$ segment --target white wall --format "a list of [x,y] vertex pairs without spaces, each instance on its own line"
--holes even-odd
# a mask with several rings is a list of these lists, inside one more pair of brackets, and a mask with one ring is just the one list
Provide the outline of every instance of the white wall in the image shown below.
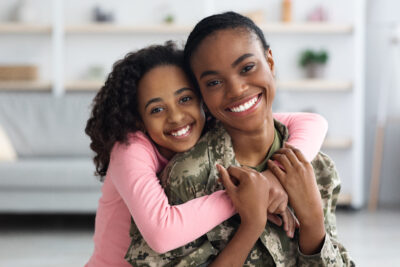
[[[394,57],[388,45],[391,27],[394,23],[400,23],[400,1],[396,0],[368,0],[367,45],[366,88],[365,111],[366,116],[365,131],[366,148],[365,173],[370,176],[373,160],[375,129],[377,121],[378,103],[379,94],[382,89],[382,85],[388,87],[389,97],[386,107],[390,115],[396,113],[400,118],[400,83],[396,86],[392,82],[387,82],[388,74],[392,71],[398,78],[400,75],[400,69],[391,70],[391,65],[395,59],[400,68],[400,52]],[[386,129],[384,148],[384,153],[381,176],[380,204],[384,205],[391,205],[395,206],[400,204],[400,143],[399,139],[400,135],[400,120],[390,124]],[[371,177],[366,177],[368,182]],[[369,184],[367,181],[367,191]],[[400,49],[400,43],[397,49]],[[381,79],[385,79],[384,83]]]
[[[256,10],[263,10],[266,21],[277,21],[280,17],[280,0],[255,0],[241,1],[219,0],[165,0],[143,1],[121,0],[112,1],[106,0],[65,0],[65,24],[69,25],[90,22],[91,8],[98,3],[103,7],[112,10],[117,14],[116,24],[152,24],[160,22],[167,13],[174,13],[177,24],[193,24],[206,15],[215,12],[230,10],[241,12],[250,12]],[[381,64],[382,60],[390,58],[386,49],[382,48],[382,42],[386,40],[384,27],[390,22],[399,21],[400,0],[368,0],[368,8],[366,77],[365,134],[365,160],[366,190],[368,194],[368,182],[370,177],[372,161],[374,131],[376,122],[377,102],[380,75],[387,71],[387,64]],[[110,71],[112,63],[127,52],[152,43],[159,43],[168,39],[185,40],[186,35],[164,35],[152,36],[144,34],[140,36],[110,35],[106,37],[97,34],[87,36],[73,34],[66,36],[65,64],[66,80],[79,79],[90,64],[106,66],[106,72]],[[0,63],[34,63],[40,65],[40,79],[49,80],[52,72],[51,59],[51,41],[49,35],[18,35],[8,34],[0,36]],[[382,204],[400,204],[400,195],[397,191],[400,187],[400,147],[395,148],[400,132],[399,124],[389,126],[385,146],[385,155],[382,174],[383,174],[381,200]],[[288,79],[301,77],[301,73],[294,59],[298,51],[309,46],[300,36],[294,43],[292,37],[269,34],[267,38],[276,52],[278,74]],[[325,47],[338,47],[342,49],[330,49],[331,57],[327,70],[327,77],[344,79],[354,75],[341,66],[350,64],[348,58],[352,57],[351,43],[345,38],[327,35],[318,39],[314,48]],[[304,20],[309,9],[315,4],[324,3],[329,9],[330,21],[351,22],[354,11],[351,4],[354,0],[316,0],[298,1],[294,0],[294,20],[300,21]],[[51,20],[51,0],[29,0],[35,3],[39,14],[39,22],[48,24]],[[9,19],[9,12],[18,0],[1,0],[0,5],[0,22]],[[339,135],[342,130],[334,125],[344,125],[335,120],[346,117],[346,111],[338,108],[336,112],[341,112],[340,117],[323,114],[329,118],[332,132]],[[332,106],[344,100],[340,95],[329,95]],[[392,103],[400,94],[394,94],[400,90],[392,89]],[[349,121],[346,125],[351,128],[353,122]],[[290,102],[290,98],[281,101]],[[337,157],[343,156],[339,151]],[[396,106],[400,107],[399,99]]]

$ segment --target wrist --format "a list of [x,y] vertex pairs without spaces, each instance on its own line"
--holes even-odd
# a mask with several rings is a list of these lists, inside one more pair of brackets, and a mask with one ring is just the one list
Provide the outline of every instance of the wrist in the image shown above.
[[260,219],[250,220],[244,221],[242,220],[240,225],[239,228],[241,232],[246,233],[249,237],[251,236],[256,237],[258,238],[261,234],[265,227],[267,222],[266,217],[264,221],[264,219]]
[[311,228],[316,226],[314,225],[324,225],[324,217],[322,209],[320,210],[315,210],[314,212],[312,211],[308,214],[306,216],[302,216],[298,218],[300,225],[304,227]]

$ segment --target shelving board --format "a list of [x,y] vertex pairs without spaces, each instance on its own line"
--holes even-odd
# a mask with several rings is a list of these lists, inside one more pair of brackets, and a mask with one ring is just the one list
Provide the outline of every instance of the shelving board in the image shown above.
[[52,86],[50,82],[42,81],[0,81],[0,91],[51,91]]
[[70,81],[65,84],[65,89],[68,91],[97,91],[104,85],[104,81],[92,81],[90,80],[86,81],[82,80],[84,81]]
[[117,33],[115,34],[122,33],[120,34],[129,33],[147,33],[151,34],[156,33],[160,34],[167,33],[181,33],[185,34],[190,32],[191,28],[190,26],[176,25],[158,25],[140,26],[128,25],[106,24],[99,23],[97,24],[92,24],[72,25],[66,27],[66,33],[73,34],[79,34],[83,33],[87,34],[94,33]]
[[350,24],[320,23],[322,22],[297,22],[295,23],[268,23],[259,25],[261,29],[269,33],[295,33],[308,34],[306,33],[313,34],[350,34],[353,30],[353,26]]
[[323,143],[322,148],[325,149],[349,149],[352,147],[352,143],[353,143],[351,138],[343,137],[327,137]]
[[[347,91],[351,90],[352,86],[351,82],[330,81],[320,80],[297,80],[295,81],[277,81],[277,87],[281,90],[308,91]],[[66,84],[65,88],[68,90],[97,90],[103,85],[104,81],[71,81]]]
[[[151,25],[123,25],[104,23],[98,23],[96,24],[87,24],[66,26],[66,33],[72,34],[89,33],[143,33],[156,34],[171,33],[188,34],[194,26],[186,25],[167,24]],[[317,23],[277,23],[267,23],[259,25],[261,29],[269,33],[295,33],[324,34],[322,33],[331,34],[342,34],[351,33],[354,27],[350,24]]]
[[339,194],[338,201],[337,200],[337,205],[346,206],[347,206],[351,205],[352,201],[352,197],[351,194],[347,194],[343,193],[345,194]]
[[47,34],[51,33],[52,29],[53,28],[49,25],[44,25],[36,24],[38,25],[31,24],[11,23],[0,23],[0,34],[24,34],[28,33],[37,34]]
[[353,88],[352,82],[346,81],[320,80],[322,79],[306,79],[302,80],[277,80],[277,87],[279,90],[292,91],[349,91]]

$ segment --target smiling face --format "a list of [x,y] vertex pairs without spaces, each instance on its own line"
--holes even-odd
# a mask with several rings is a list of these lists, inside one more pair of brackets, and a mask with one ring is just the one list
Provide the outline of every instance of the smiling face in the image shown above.
[[201,136],[205,121],[205,116],[202,108],[200,99],[195,93],[191,85],[182,69],[176,66],[170,65],[155,67],[145,74],[139,83],[138,90],[138,107],[146,132],[157,145],[161,154],[168,158],[172,157],[175,152],[183,152],[193,147]]
[[262,47],[261,43],[255,34],[244,29],[226,29],[217,31],[204,39],[200,44],[191,58],[191,67],[198,83],[205,103],[212,114],[221,122],[231,135],[236,132],[252,132],[265,129],[266,123],[270,127],[273,123],[271,108],[276,89],[273,75],[274,65],[271,51],[265,51]]

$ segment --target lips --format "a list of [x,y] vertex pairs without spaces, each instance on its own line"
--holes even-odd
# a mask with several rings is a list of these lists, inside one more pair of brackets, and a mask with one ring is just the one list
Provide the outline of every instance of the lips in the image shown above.
[[190,134],[190,133],[192,129],[193,124],[188,124],[184,126],[173,130],[168,132],[168,134],[174,137],[179,138],[185,137]]
[[261,94],[259,94],[252,97],[246,99],[237,103],[234,105],[227,108],[226,110],[233,113],[237,113],[238,114],[243,112],[248,111],[255,107],[258,102],[259,102]]

